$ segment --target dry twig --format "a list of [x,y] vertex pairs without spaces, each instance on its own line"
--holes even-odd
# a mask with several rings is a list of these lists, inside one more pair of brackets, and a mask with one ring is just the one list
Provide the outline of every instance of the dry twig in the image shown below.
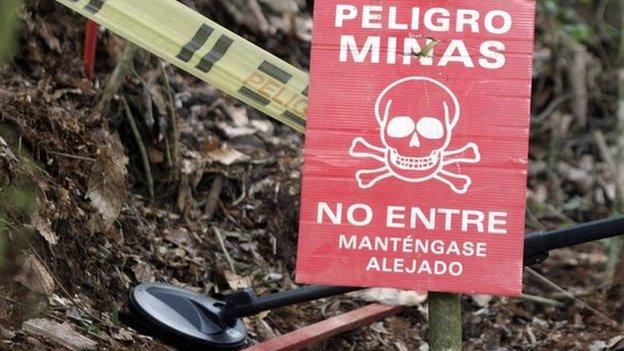
[[206,217],[206,221],[211,221],[214,216],[215,211],[220,198],[220,196],[224,183],[225,178],[221,175],[217,174],[212,182],[211,187],[206,203],[204,210],[204,213]]
[[69,154],[65,153],[52,151],[48,151],[48,153],[57,156],[62,157],[79,160],[91,162],[95,162],[97,161],[93,158],[76,155]]
[[165,86],[167,90],[168,109],[171,126],[171,134],[167,138],[167,144],[171,144],[167,148],[167,156],[169,164],[174,169],[174,178],[177,182],[180,173],[179,166],[180,153],[179,146],[179,133],[177,125],[173,90],[170,83],[168,75],[165,68],[165,64],[161,62],[160,66]]
[[565,304],[561,302],[556,300],[528,294],[522,294],[520,298],[520,299],[531,302],[540,304],[549,305],[557,307],[561,307]]
[[525,270],[531,276],[544,285],[558,292],[563,294],[591,312],[603,318],[611,324],[615,325],[617,323],[608,316],[572,294],[536,271],[529,267],[526,267]]
[[236,271],[234,262],[229,253],[225,245],[225,242],[222,234],[218,228],[213,226],[213,230],[218,240],[230,268],[232,272],[236,274]]
[[129,42],[127,42],[122,58],[115,68],[105,88],[101,99],[91,116],[101,115],[109,111],[111,102],[116,93],[118,92],[125,80],[127,74],[132,71],[134,58],[135,58],[139,51],[139,47]]

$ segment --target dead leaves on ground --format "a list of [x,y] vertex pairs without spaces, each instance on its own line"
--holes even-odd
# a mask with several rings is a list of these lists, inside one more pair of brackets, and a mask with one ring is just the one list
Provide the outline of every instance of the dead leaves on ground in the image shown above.
[[101,142],[96,161],[92,167],[86,196],[90,199],[97,212],[91,219],[91,229],[95,232],[105,232],[111,229],[113,224],[118,218],[127,194],[125,178],[127,174],[127,169],[128,159],[126,155],[120,139],[117,133],[111,133],[105,130],[96,131],[97,139]]
[[46,295],[51,295],[55,289],[55,282],[53,278],[46,268],[34,254],[29,254],[24,258],[19,274],[13,279],[34,292],[42,293]]
[[230,147],[226,144],[221,147],[217,149],[211,151],[206,154],[207,159],[210,161],[218,162],[224,165],[229,166],[238,163],[247,161],[251,158],[239,151]]
[[51,225],[50,220],[43,218],[37,211],[31,220],[32,226],[36,229],[39,234],[45,239],[48,244],[52,245],[56,245],[59,239],[57,235],[53,230]]
[[153,269],[147,263],[139,262],[132,267],[132,270],[138,282],[143,283],[151,283],[155,281],[155,277]]

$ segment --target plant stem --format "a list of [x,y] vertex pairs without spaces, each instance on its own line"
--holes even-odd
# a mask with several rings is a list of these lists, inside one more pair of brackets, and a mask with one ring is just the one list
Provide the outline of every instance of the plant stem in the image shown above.
[[171,150],[167,147],[168,160],[173,167],[174,173],[174,178],[177,182],[180,174],[179,165],[180,156],[179,143],[179,133],[177,125],[177,121],[173,91],[164,63],[161,61],[160,66],[167,93],[168,107],[171,126],[171,132],[166,139],[171,146]]
[[105,87],[100,101],[92,113],[94,116],[99,114],[101,116],[109,113],[111,102],[125,81],[127,74],[132,70],[134,58],[135,58],[139,51],[139,47],[132,43],[128,42],[127,43],[120,61],[117,65],[110,77]]
[[138,145],[142,160],[144,168],[150,199],[153,203],[155,200],[154,182],[153,179],[149,159],[138,128],[134,117],[131,111],[126,99],[122,97],[122,100],[124,107],[125,114],[134,136]]
[[447,293],[430,292],[428,297],[429,315],[429,351],[461,351],[462,343],[462,323],[461,318],[460,295]]

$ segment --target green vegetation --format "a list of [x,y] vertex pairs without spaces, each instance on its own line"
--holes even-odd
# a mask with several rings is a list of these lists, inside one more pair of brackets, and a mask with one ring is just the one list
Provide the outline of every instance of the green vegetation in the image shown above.
[[0,3],[0,63],[2,63],[10,58],[13,54],[17,35],[18,13],[21,4],[21,0],[2,0]]
[[[8,60],[13,54],[17,35],[18,13],[21,4],[21,0],[2,0],[0,3],[0,64],[1,64]],[[6,246],[5,233],[6,227],[4,218],[4,214],[0,211],[0,267],[4,266],[5,256],[5,250]],[[5,194],[2,194],[0,198],[3,202],[6,199]]]

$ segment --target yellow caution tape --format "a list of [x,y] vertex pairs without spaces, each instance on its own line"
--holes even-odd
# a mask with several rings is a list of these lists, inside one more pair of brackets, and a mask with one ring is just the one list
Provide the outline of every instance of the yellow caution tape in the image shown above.
[[55,0],[163,59],[179,67],[228,94],[280,121],[300,132],[305,132],[305,119],[308,103],[307,97],[309,78],[308,74],[296,68],[189,8],[173,0]]

